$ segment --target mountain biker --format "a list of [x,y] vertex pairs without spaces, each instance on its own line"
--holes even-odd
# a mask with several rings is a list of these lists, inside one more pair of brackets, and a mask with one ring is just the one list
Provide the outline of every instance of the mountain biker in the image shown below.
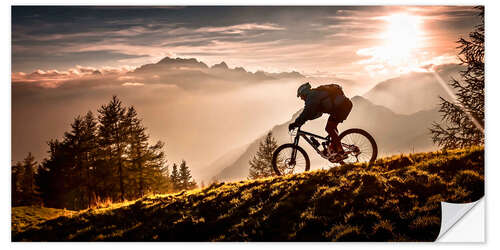
[[332,141],[323,152],[323,156],[332,162],[339,162],[347,158],[348,156],[343,149],[339,138],[337,126],[346,119],[352,108],[352,103],[344,94],[340,85],[335,84],[323,85],[311,90],[311,85],[307,82],[300,86],[297,91],[297,97],[299,97],[306,102],[302,112],[293,123],[289,124],[289,130],[292,130],[303,125],[306,121],[316,119],[322,116],[323,113],[331,114],[330,115],[325,128]]

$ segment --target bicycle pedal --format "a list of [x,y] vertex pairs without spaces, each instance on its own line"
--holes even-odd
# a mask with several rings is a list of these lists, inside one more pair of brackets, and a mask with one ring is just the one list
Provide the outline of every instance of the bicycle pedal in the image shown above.
[[340,163],[342,164],[344,160],[348,158],[348,155],[347,154],[343,154],[341,155],[337,154],[327,159],[332,163]]

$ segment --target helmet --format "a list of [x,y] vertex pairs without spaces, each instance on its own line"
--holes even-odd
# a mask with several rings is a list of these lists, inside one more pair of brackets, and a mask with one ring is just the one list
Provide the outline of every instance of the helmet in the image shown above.
[[297,93],[297,97],[298,97],[309,92],[310,89],[311,91],[311,84],[310,86],[309,82],[307,82],[303,84],[298,88]]

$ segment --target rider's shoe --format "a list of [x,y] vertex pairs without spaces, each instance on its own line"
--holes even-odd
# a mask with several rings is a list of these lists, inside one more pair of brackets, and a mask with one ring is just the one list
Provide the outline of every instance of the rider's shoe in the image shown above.
[[327,158],[331,157],[332,155],[336,154],[336,151],[333,149],[329,147],[326,147],[323,151],[323,155]]
[[346,152],[343,152],[339,153],[334,153],[327,159],[331,162],[334,163],[338,163],[348,158],[348,154],[344,153]]
[[347,158],[348,158],[348,154],[347,154],[344,152],[337,153],[332,149],[329,148],[325,149],[323,153],[323,157],[327,159],[331,162],[334,163],[338,163],[342,161]]

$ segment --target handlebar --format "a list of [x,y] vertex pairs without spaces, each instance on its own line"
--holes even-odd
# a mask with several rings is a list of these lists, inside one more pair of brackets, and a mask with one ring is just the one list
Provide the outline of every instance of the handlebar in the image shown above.
[[293,129],[288,131],[288,132],[291,136],[295,136],[297,133],[301,131],[300,128],[302,127],[298,126],[300,127],[297,127]]

